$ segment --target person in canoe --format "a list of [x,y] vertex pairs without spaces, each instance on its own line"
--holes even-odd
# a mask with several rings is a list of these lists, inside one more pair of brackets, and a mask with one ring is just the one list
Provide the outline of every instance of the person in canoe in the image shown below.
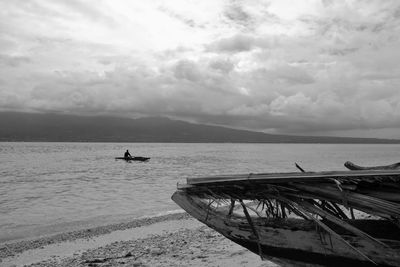
[[128,150],[126,150],[126,153],[125,151],[124,156],[125,160],[131,159],[132,157]]

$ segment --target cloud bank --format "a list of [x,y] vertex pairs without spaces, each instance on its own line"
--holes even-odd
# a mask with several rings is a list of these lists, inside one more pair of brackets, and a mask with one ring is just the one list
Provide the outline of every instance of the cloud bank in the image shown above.
[[337,135],[400,138],[400,3],[396,1],[288,1],[145,1],[102,0],[98,1],[60,0],[0,1],[0,110],[71,113],[88,115],[103,114],[130,116],[160,115],[200,122],[275,133]]

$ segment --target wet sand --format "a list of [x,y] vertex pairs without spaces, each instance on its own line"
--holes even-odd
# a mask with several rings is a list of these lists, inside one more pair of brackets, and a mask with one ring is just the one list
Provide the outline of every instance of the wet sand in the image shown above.
[[185,213],[180,213],[138,220],[66,233],[8,244],[0,244],[0,266],[35,266],[39,267],[50,266],[92,266],[204,266],[253,266],[264,267],[278,265],[267,261],[261,261],[260,257],[227,239],[221,235],[192,218]]

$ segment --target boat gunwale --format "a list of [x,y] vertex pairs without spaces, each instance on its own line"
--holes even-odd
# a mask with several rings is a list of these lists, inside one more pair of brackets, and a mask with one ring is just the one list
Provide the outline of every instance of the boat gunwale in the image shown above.
[[350,180],[356,178],[378,178],[396,176],[400,179],[400,170],[361,170],[357,171],[335,171],[313,172],[308,172],[300,173],[296,172],[284,173],[255,173],[243,174],[221,175],[200,177],[186,178],[187,185],[196,185],[209,184],[248,181],[260,182],[264,181],[270,183],[282,183],[295,181],[298,182],[315,180],[320,182],[326,179],[332,179]]

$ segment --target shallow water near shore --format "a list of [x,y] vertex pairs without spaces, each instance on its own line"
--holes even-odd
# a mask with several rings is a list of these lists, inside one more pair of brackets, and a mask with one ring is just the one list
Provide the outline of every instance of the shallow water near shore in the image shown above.
[[[238,173],[284,172],[298,171],[294,166],[295,161],[307,171],[336,170],[344,170],[343,163],[349,160],[361,165],[384,165],[400,161],[400,145],[326,144],[226,144],[124,143],[8,143],[0,143],[0,242],[9,242],[24,238],[29,238],[130,220],[146,216],[153,216],[176,211],[178,207],[169,199],[176,188],[176,182],[184,182],[186,177],[221,174]],[[113,159],[121,155],[128,148],[133,156],[152,157],[148,162],[128,162]]]

